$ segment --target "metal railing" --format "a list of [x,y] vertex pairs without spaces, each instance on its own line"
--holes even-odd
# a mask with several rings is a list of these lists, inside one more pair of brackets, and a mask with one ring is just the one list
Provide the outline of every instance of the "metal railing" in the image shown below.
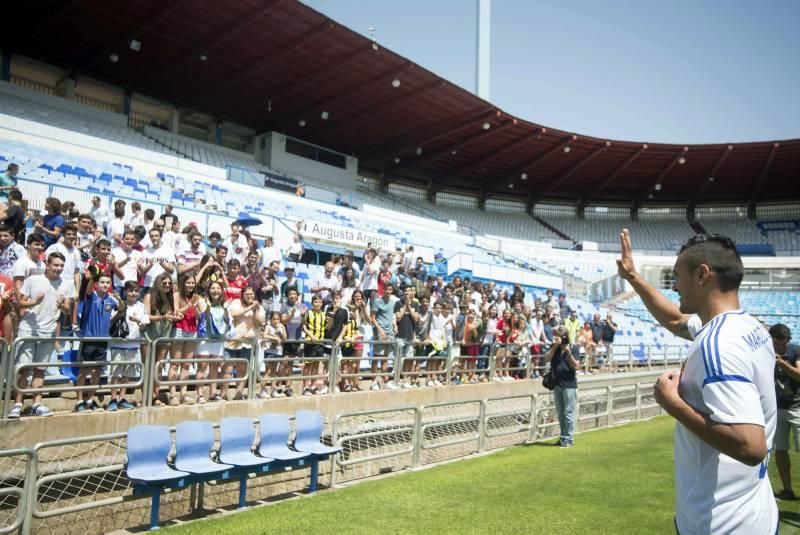
[[[551,392],[543,393],[463,400],[424,405],[350,412],[338,415],[326,421],[322,439],[342,448],[342,452],[321,468],[332,484],[373,477],[391,471],[416,467],[510,446],[554,437],[558,425]],[[136,493],[125,472],[126,454],[126,433],[110,433],[38,443],[32,449],[0,450],[0,533],[53,533],[74,530],[93,534],[116,529],[135,529],[147,525],[149,497]],[[603,427],[660,414],[661,410],[654,402],[650,382],[597,388],[589,385],[578,390],[576,415],[579,431]],[[249,488],[249,499],[255,499],[295,492],[304,488],[308,473],[303,469],[258,477]],[[181,517],[198,502],[198,490],[194,487],[167,492],[163,497],[162,520]],[[211,508],[229,506],[238,502],[236,483],[212,481],[208,493],[199,492],[209,500]]]
[[[144,339],[80,338],[59,337],[55,338],[18,338],[10,348],[0,340],[0,419],[6,419],[16,396],[41,395],[51,399],[82,392],[105,395],[111,391],[132,392],[143,408],[162,404],[159,396],[169,389],[174,398],[178,391],[204,396],[205,389],[209,386],[209,398],[216,392],[226,399],[231,387],[236,391],[235,399],[252,399],[260,395],[269,396],[273,388],[292,388],[287,393],[302,394],[304,385],[317,393],[361,390],[361,382],[369,382],[368,388],[419,387],[535,378],[546,371],[545,347],[537,354],[531,354],[529,345],[511,344],[452,344],[443,348],[424,342],[365,340],[337,343],[332,340],[311,341],[307,339],[286,340],[282,345],[282,354],[269,353],[266,341],[248,340],[247,355],[234,357],[200,354],[203,342],[224,343],[220,339],[184,338],[160,338],[151,342]],[[618,344],[602,364],[594,364],[602,372],[664,369],[681,364],[685,357],[681,346],[640,347]],[[105,344],[113,350],[115,343],[139,343],[141,358],[122,361],[82,361],[79,355],[84,344]],[[51,348],[56,342],[65,350],[28,362],[20,362],[20,354],[33,344]],[[191,343],[192,357],[174,358],[173,344]],[[78,384],[81,370],[92,369],[100,379],[90,384]],[[36,385],[27,381],[40,370]],[[61,375],[43,373],[60,369]]]

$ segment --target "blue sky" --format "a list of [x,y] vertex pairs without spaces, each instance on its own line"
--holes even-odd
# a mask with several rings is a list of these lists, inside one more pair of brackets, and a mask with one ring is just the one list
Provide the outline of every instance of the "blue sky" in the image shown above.
[[[492,0],[491,102],[510,113],[542,125],[602,138],[671,143],[715,143],[800,138],[800,0],[632,0],[590,1]],[[474,90],[476,0],[303,0],[306,4],[361,34],[368,35],[370,26],[375,28],[378,42],[470,91]]]

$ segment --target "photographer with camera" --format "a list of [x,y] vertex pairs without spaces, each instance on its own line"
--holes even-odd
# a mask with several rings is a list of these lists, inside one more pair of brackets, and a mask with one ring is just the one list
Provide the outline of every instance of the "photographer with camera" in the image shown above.
[[546,355],[545,360],[550,363],[551,370],[557,381],[553,391],[560,429],[560,447],[565,448],[573,446],[576,423],[577,383],[576,374],[579,364],[570,351],[569,333],[566,327],[560,326],[555,329],[552,346]]

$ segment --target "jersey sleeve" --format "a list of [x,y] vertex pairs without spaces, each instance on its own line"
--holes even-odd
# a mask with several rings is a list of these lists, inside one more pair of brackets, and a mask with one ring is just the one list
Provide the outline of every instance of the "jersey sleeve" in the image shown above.
[[710,417],[713,421],[728,424],[753,424],[765,427],[765,421],[759,392],[756,386],[754,370],[749,358],[752,352],[745,346],[733,340],[725,340],[718,330],[709,334],[702,342],[701,354],[709,371],[703,382],[702,393],[704,403],[711,410]]
[[696,337],[697,333],[701,330],[703,326],[700,317],[697,315],[692,315],[689,319],[687,323],[687,327],[692,340]]

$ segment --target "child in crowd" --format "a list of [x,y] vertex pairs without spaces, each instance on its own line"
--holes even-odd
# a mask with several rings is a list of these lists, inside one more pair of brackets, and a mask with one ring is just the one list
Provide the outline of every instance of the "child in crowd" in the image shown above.
[[[124,384],[126,377],[129,383],[138,375],[142,373],[142,359],[140,353],[140,342],[136,341],[126,342],[115,340],[111,342],[111,363],[117,363],[124,362],[129,363],[112,365],[111,370],[111,385]],[[139,299],[140,288],[136,281],[127,281],[124,286],[123,290],[125,298],[124,305],[121,309],[125,312],[129,332],[128,339],[135,340],[141,338],[141,329],[149,323],[149,316],[144,305]],[[109,411],[114,411],[118,409],[129,410],[136,406],[124,397],[124,389],[111,387],[111,400],[105,409]]]
[[302,373],[304,377],[303,382],[303,395],[326,394],[328,390],[323,381],[311,378],[315,373],[320,358],[324,357],[324,346],[318,342],[324,339],[327,321],[326,314],[322,309],[323,301],[319,295],[315,295],[312,299],[312,308],[306,314],[303,323],[303,330],[306,337],[304,352],[305,360]]
[[241,298],[242,290],[247,284],[247,280],[241,274],[241,265],[238,259],[234,259],[227,262],[228,269],[226,277],[227,281],[227,285],[225,288],[225,297],[227,301],[233,301]]
[[[118,297],[109,291],[112,285],[112,277],[106,273],[100,273],[93,286],[93,290],[87,294],[83,301],[80,328],[80,334],[84,337],[109,337],[111,321],[124,312],[124,305]],[[81,367],[76,382],[77,386],[83,387],[88,380],[90,389],[78,391],[74,412],[98,411],[102,408],[95,398],[95,393],[99,383],[103,364],[107,359],[108,342],[102,341],[82,342],[80,354],[80,362],[87,365]]]
[[283,354],[283,346],[287,338],[286,328],[281,322],[281,314],[276,311],[270,313],[270,320],[262,332],[262,340],[265,345],[264,353],[265,363],[265,373],[262,380],[261,391],[258,396],[263,399],[270,397],[276,398],[285,397],[285,381],[274,382],[271,378],[277,376],[285,376],[284,373],[291,370],[287,370],[281,361]]

